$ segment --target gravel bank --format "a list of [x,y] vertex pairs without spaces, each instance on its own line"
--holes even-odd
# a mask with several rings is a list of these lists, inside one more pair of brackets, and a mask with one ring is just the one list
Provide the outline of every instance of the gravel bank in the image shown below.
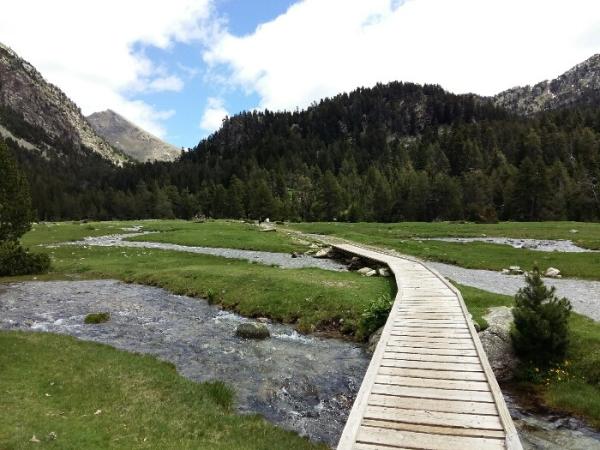
[[597,250],[592,250],[578,246],[569,240],[549,240],[527,239],[512,238],[492,237],[478,237],[466,238],[444,237],[437,237],[435,238],[419,238],[415,240],[429,240],[460,243],[481,242],[495,244],[508,245],[518,249],[526,249],[547,252],[567,252],[572,253],[597,252]]
[[154,249],[167,250],[210,255],[234,259],[241,259],[266,265],[275,265],[279,267],[288,269],[315,268],[337,271],[347,271],[347,267],[343,264],[332,260],[315,258],[311,256],[301,254],[293,259],[289,253],[282,253],[224,248],[219,248],[195,246],[188,246],[166,243],[139,241],[126,241],[127,238],[149,234],[148,232],[121,234],[86,238],[81,241],[76,241],[61,245],[80,245],[108,247],[124,247]]
[[[516,275],[504,275],[498,272],[485,270],[467,269],[452,265],[437,262],[427,261],[427,265],[439,271],[442,275],[459,283],[499,294],[514,295],[525,283],[524,276]],[[600,322],[600,282],[575,279],[561,279],[543,278],[547,285],[556,286],[558,296],[564,296],[570,299],[574,310],[595,320]]]

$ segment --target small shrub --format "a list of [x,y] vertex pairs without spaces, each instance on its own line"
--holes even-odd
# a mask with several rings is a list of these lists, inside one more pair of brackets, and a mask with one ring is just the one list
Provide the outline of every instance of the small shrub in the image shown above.
[[233,390],[222,381],[213,381],[211,382],[205,382],[204,385],[211,399],[217,404],[224,409],[228,411],[232,409],[235,395]]
[[564,359],[568,344],[568,320],[572,307],[568,299],[555,296],[555,287],[549,288],[542,281],[539,271],[536,267],[526,278],[527,286],[519,290],[515,298],[516,305],[513,311],[514,323],[511,333],[513,343],[516,353],[524,359],[535,363],[541,366],[547,366],[551,363]]
[[361,316],[358,329],[358,337],[361,339],[367,339],[369,336],[386,323],[390,311],[393,304],[393,300],[388,294],[384,294],[371,302]]
[[46,273],[50,267],[50,259],[48,255],[43,253],[31,253],[21,246],[18,241],[11,240],[0,242],[0,276],[13,276]]
[[209,304],[213,304],[217,302],[218,298],[218,297],[215,291],[211,289],[210,288],[207,292],[207,300]]
[[106,312],[103,312],[99,313],[91,313],[86,316],[84,320],[85,325],[86,324],[98,324],[108,322],[110,319],[110,313]]

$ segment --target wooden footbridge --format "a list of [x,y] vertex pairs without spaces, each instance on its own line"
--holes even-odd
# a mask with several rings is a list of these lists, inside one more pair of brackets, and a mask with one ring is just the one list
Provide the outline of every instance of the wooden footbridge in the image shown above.
[[416,261],[345,243],[336,243],[332,245],[339,250],[387,265],[395,275],[398,291],[393,306],[339,442],[338,450],[413,449],[475,450],[499,449],[522,450],[521,444],[503,397],[459,291],[435,271]]

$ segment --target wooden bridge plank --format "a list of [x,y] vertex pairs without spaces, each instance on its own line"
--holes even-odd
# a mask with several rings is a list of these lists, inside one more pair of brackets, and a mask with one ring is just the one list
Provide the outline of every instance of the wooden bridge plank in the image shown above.
[[417,432],[430,434],[453,435],[461,436],[482,437],[496,438],[500,439],[504,438],[504,431],[500,430],[478,429],[470,428],[448,427],[410,423],[387,421],[368,419],[363,419],[363,425],[381,428],[388,428],[398,430],[412,431]]
[[420,409],[404,409],[376,406],[367,406],[364,416],[365,419],[381,420],[395,422],[408,422],[427,425],[436,425],[446,427],[459,427],[465,429],[469,428],[474,429],[484,429],[500,431],[503,429],[500,421],[498,417],[489,415],[466,414],[462,413],[433,411]]
[[386,351],[396,351],[406,353],[424,354],[441,355],[468,356],[477,356],[475,349],[465,349],[437,348],[433,348],[414,346],[409,346],[405,343],[394,343],[388,341],[386,347]]
[[463,391],[446,389],[432,388],[426,388],[403,386],[375,384],[373,384],[371,392],[374,393],[409,397],[445,400],[461,400],[468,401],[493,403],[493,398],[490,392],[470,391]]
[[441,355],[429,354],[418,354],[395,351],[388,348],[384,353],[384,358],[390,359],[401,360],[423,361],[434,362],[443,362],[480,365],[479,357],[467,356]]
[[489,392],[489,387],[486,381],[467,381],[459,380],[433,379],[412,377],[389,375],[384,375],[378,374],[374,382],[381,384],[387,384],[405,386],[424,387],[428,387],[459,390],[469,390]]
[[464,401],[416,398],[408,397],[383,395],[379,394],[374,394],[369,397],[368,405],[376,405],[390,407],[410,409],[415,409],[419,408],[433,411],[448,412],[472,414],[497,416],[497,411],[496,406],[492,403],[488,403]]
[[499,450],[505,448],[503,440],[492,438],[479,438],[460,436],[426,434],[417,432],[394,430],[384,428],[365,426],[360,426],[357,435],[357,442],[362,443],[379,444],[398,448],[398,444],[413,449],[436,450]]

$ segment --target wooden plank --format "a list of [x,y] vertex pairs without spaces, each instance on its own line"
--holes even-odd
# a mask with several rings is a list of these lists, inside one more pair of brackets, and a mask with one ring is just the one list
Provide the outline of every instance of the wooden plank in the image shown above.
[[403,409],[369,405],[365,411],[364,418],[368,419],[420,424],[444,426],[445,427],[458,427],[463,428],[495,430],[499,431],[503,430],[501,423],[497,416],[471,414],[448,412],[442,412],[419,409]]
[[411,327],[403,325],[395,325],[394,323],[392,330],[392,334],[397,334],[406,332],[415,333],[419,333],[428,335],[432,335],[444,337],[463,336],[469,337],[470,335],[468,331],[469,330],[449,328],[451,329],[436,329],[424,327]]
[[357,442],[395,447],[401,446],[413,449],[452,450],[504,450],[504,441],[500,439],[490,438],[480,438],[461,436],[438,435],[407,431],[393,430],[378,427],[360,426],[357,435]]
[[[500,439],[504,438],[505,434],[503,430],[474,429],[468,428],[447,427],[409,423],[387,421],[368,419],[364,419],[362,425],[383,428],[388,428],[398,430],[412,431],[417,432],[430,434],[453,435],[461,436],[482,437],[496,438]],[[378,447],[370,447],[374,448]]]
[[413,322],[406,320],[402,320],[394,321],[394,326],[400,326],[406,328],[422,328],[426,327],[430,329],[459,329],[468,330],[467,324],[463,323],[432,323],[428,324],[423,322],[424,321]]
[[466,390],[489,392],[489,384],[485,381],[468,381],[458,380],[436,379],[410,377],[390,375],[377,375],[375,382],[381,384],[386,384],[403,386],[426,387],[430,387],[443,389]]
[[467,344],[474,347],[474,344],[470,336],[436,336],[403,336],[401,335],[397,336],[391,335],[387,338],[391,341],[408,342],[422,342],[439,343],[462,344]]
[[469,355],[469,352],[476,352],[473,345],[468,342],[462,344],[442,342],[436,342],[400,340],[395,341],[389,339],[386,345],[390,347],[404,347],[420,349],[426,352],[426,350],[447,350],[450,352],[455,352],[462,354]]
[[440,362],[414,361],[382,358],[380,366],[422,369],[439,370],[467,372],[483,372],[483,368],[480,365]]
[[431,329],[402,328],[393,328],[390,333],[394,336],[402,336],[425,337],[450,338],[468,338],[469,334],[463,332],[446,329],[442,331],[434,331]]
[[412,377],[418,377],[424,379],[434,379],[457,380],[487,381],[484,372],[456,371],[448,371],[425,369],[404,368],[380,366],[378,374]]
[[478,357],[468,356],[441,355],[431,354],[423,354],[407,353],[393,350],[388,347],[384,353],[384,358],[388,359],[420,361],[441,362],[459,363],[471,365],[472,364],[479,366],[480,362]]
[[477,356],[475,349],[463,349],[441,348],[435,348],[421,347],[409,346],[405,344],[394,343],[387,342],[386,351],[391,352],[398,352],[420,354],[443,355],[466,356]]
[[493,403],[493,398],[490,392],[452,390],[448,389],[410,387],[406,386],[386,385],[374,383],[371,392],[386,395],[392,395],[408,397],[424,398],[446,400],[458,400]]
[[422,348],[437,348],[458,349],[473,350],[474,348],[473,344],[464,336],[443,337],[437,336],[422,336],[400,335],[392,335],[393,339],[389,339],[387,343],[392,346],[402,346]]
[[430,399],[396,396],[378,394],[374,394],[369,397],[369,404],[389,407],[411,409],[423,409],[431,411],[449,412],[471,414],[497,416],[497,411],[496,406],[492,403],[488,403],[465,401]]

